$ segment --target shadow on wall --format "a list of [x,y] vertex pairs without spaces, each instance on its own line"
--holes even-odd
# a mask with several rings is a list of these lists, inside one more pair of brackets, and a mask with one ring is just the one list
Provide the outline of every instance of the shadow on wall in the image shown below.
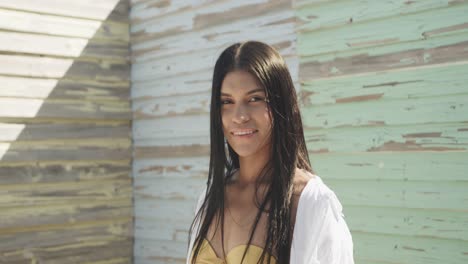
[[132,258],[133,236],[132,181],[130,176],[131,144],[131,113],[129,100],[130,82],[128,1],[111,0],[91,2],[75,0],[65,1],[0,1],[0,106],[0,263],[7,263],[69,263],[106,260],[115,263],[130,263]]

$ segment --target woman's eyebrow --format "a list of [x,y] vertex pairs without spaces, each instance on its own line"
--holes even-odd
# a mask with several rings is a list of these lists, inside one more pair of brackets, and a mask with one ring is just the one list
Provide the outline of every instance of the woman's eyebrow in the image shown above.
[[[255,88],[257,89],[253,89],[247,92],[246,95],[248,95],[258,92],[264,92],[264,89],[260,88]],[[224,96],[231,96],[230,94],[221,92],[221,95]]]

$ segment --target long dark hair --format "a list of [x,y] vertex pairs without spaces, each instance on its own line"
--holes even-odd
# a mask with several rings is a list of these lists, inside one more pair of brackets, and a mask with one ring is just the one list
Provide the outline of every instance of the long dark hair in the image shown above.
[[[223,51],[216,62],[213,75],[210,120],[210,131],[211,149],[206,193],[202,204],[190,228],[189,241],[195,225],[199,231],[194,241],[192,263],[195,263],[203,241],[217,213],[216,227],[221,223],[221,238],[224,252],[224,225],[225,187],[234,171],[239,168],[239,157],[228,143],[226,149],[222,127],[220,94],[222,83],[225,77],[229,72],[237,70],[245,71],[255,76],[265,90],[272,121],[271,146],[271,159],[263,170],[259,178],[269,176],[270,182],[263,200],[259,204],[259,209],[256,219],[252,228],[247,246],[250,245],[262,212],[268,211],[267,235],[264,248],[259,263],[263,263],[267,253],[276,252],[278,263],[284,264],[289,262],[292,237],[291,208],[291,197],[293,189],[293,177],[296,167],[312,172],[305,142],[301,118],[294,87],[288,68],[280,54],[272,47],[264,43],[256,41],[233,44]],[[247,251],[248,247],[244,253],[243,260]]]

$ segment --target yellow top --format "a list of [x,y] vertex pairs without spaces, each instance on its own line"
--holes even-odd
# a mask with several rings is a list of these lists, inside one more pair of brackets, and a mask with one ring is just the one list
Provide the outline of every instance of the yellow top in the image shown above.
[[[214,250],[211,246],[208,240],[204,239],[197,258],[196,264],[239,264],[241,260],[247,245],[239,245],[230,250],[227,254],[226,259],[218,258]],[[244,263],[257,263],[263,251],[262,248],[254,245],[250,245],[249,249],[244,259]],[[270,256],[267,252],[264,263],[268,263],[268,255],[271,259],[271,264],[276,264],[276,259],[274,256]]]

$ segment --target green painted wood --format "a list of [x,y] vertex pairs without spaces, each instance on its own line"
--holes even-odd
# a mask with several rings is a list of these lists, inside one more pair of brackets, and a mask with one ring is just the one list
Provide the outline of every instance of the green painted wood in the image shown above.
[[461,240],[468,241],[468,216],[465,212],[441,210],[437,210],[397,208],[366,206],[353,206],[349,205],[344,208],[345,220],[354,233],[362,232],[363,233],[373,233],[391,236],[393,235],[412,236],[423,238],[435,238]]
[[310,153],[310,158],[313,169],[320,175],[327,179],[340,180],[372,180],[376,181],[383,180],[390,180],[402,182],[407,181],[424,181],[435,182],[454,181],[467,182],[468,161],[468,152],[433,152],[435,151],[421,152],[417,151],[411,152],[345,152],[341,151],[334,153]]
[[355,263],[390,263],[413,264],[425,264],[448,263],[453,264],[466,263],[468,259],[467,255],[468,242],[459,240],[448,239],[420,238],[409,236],[373,234],[354,232],[353,239],[359,243],[355,243]]
[[444,65],[437,65],[433,67],[429,67],[409,69],[402,71],[391,71],[375,73],[370,73],[358,76],[344,76],[340,78],[322,79],[312,80],[303,82],[301,88],[302,95],[301,99],[304,105],[313,105],[315,106],[329,104],[351,102],[358,102],[374,100],[417,99],[429,97],[452,95],[468,94],[468,89],[466,85],[468,82],[468,63],[460,63],[462,64]]
[[300,95],[305,135],[313,169],[334,190],[344,206],[344,215],[353,235],[355,263],[391,263],[397,264],[468,263],[468,221],[467,217],[468,163],[467,139],[468,103],[467,75],[468,69],[467,1],[367,1],[345,0],[341,1],[298,1],[294,6],[298,22],[298,51],[300,63],[299,78],[302,85]]
[[[463,3],[445,8],[438,8],[412,14],[392,16],[381,19],[367,21],[360,23],[354,23],[328,30],[306,32],[300,33],[301,37],[298,40],[298,49],[299,55],[304,56],[316,54],[326,53],[357,48],[370,47],[392,43],[413,41],[423,39],[430,38],[434,36],[446,34],[462,34],[467,32],[467,27],[463,25],[467,22],[466,15],[468,11],[468,4]],[[340,12],[350,12],[345,8],[329,9],[329,12],[336,12],[336,10],[343,10]],[[313,49],[309,46],[313,43]],[[304,27],[304,31],[308,29]]]

